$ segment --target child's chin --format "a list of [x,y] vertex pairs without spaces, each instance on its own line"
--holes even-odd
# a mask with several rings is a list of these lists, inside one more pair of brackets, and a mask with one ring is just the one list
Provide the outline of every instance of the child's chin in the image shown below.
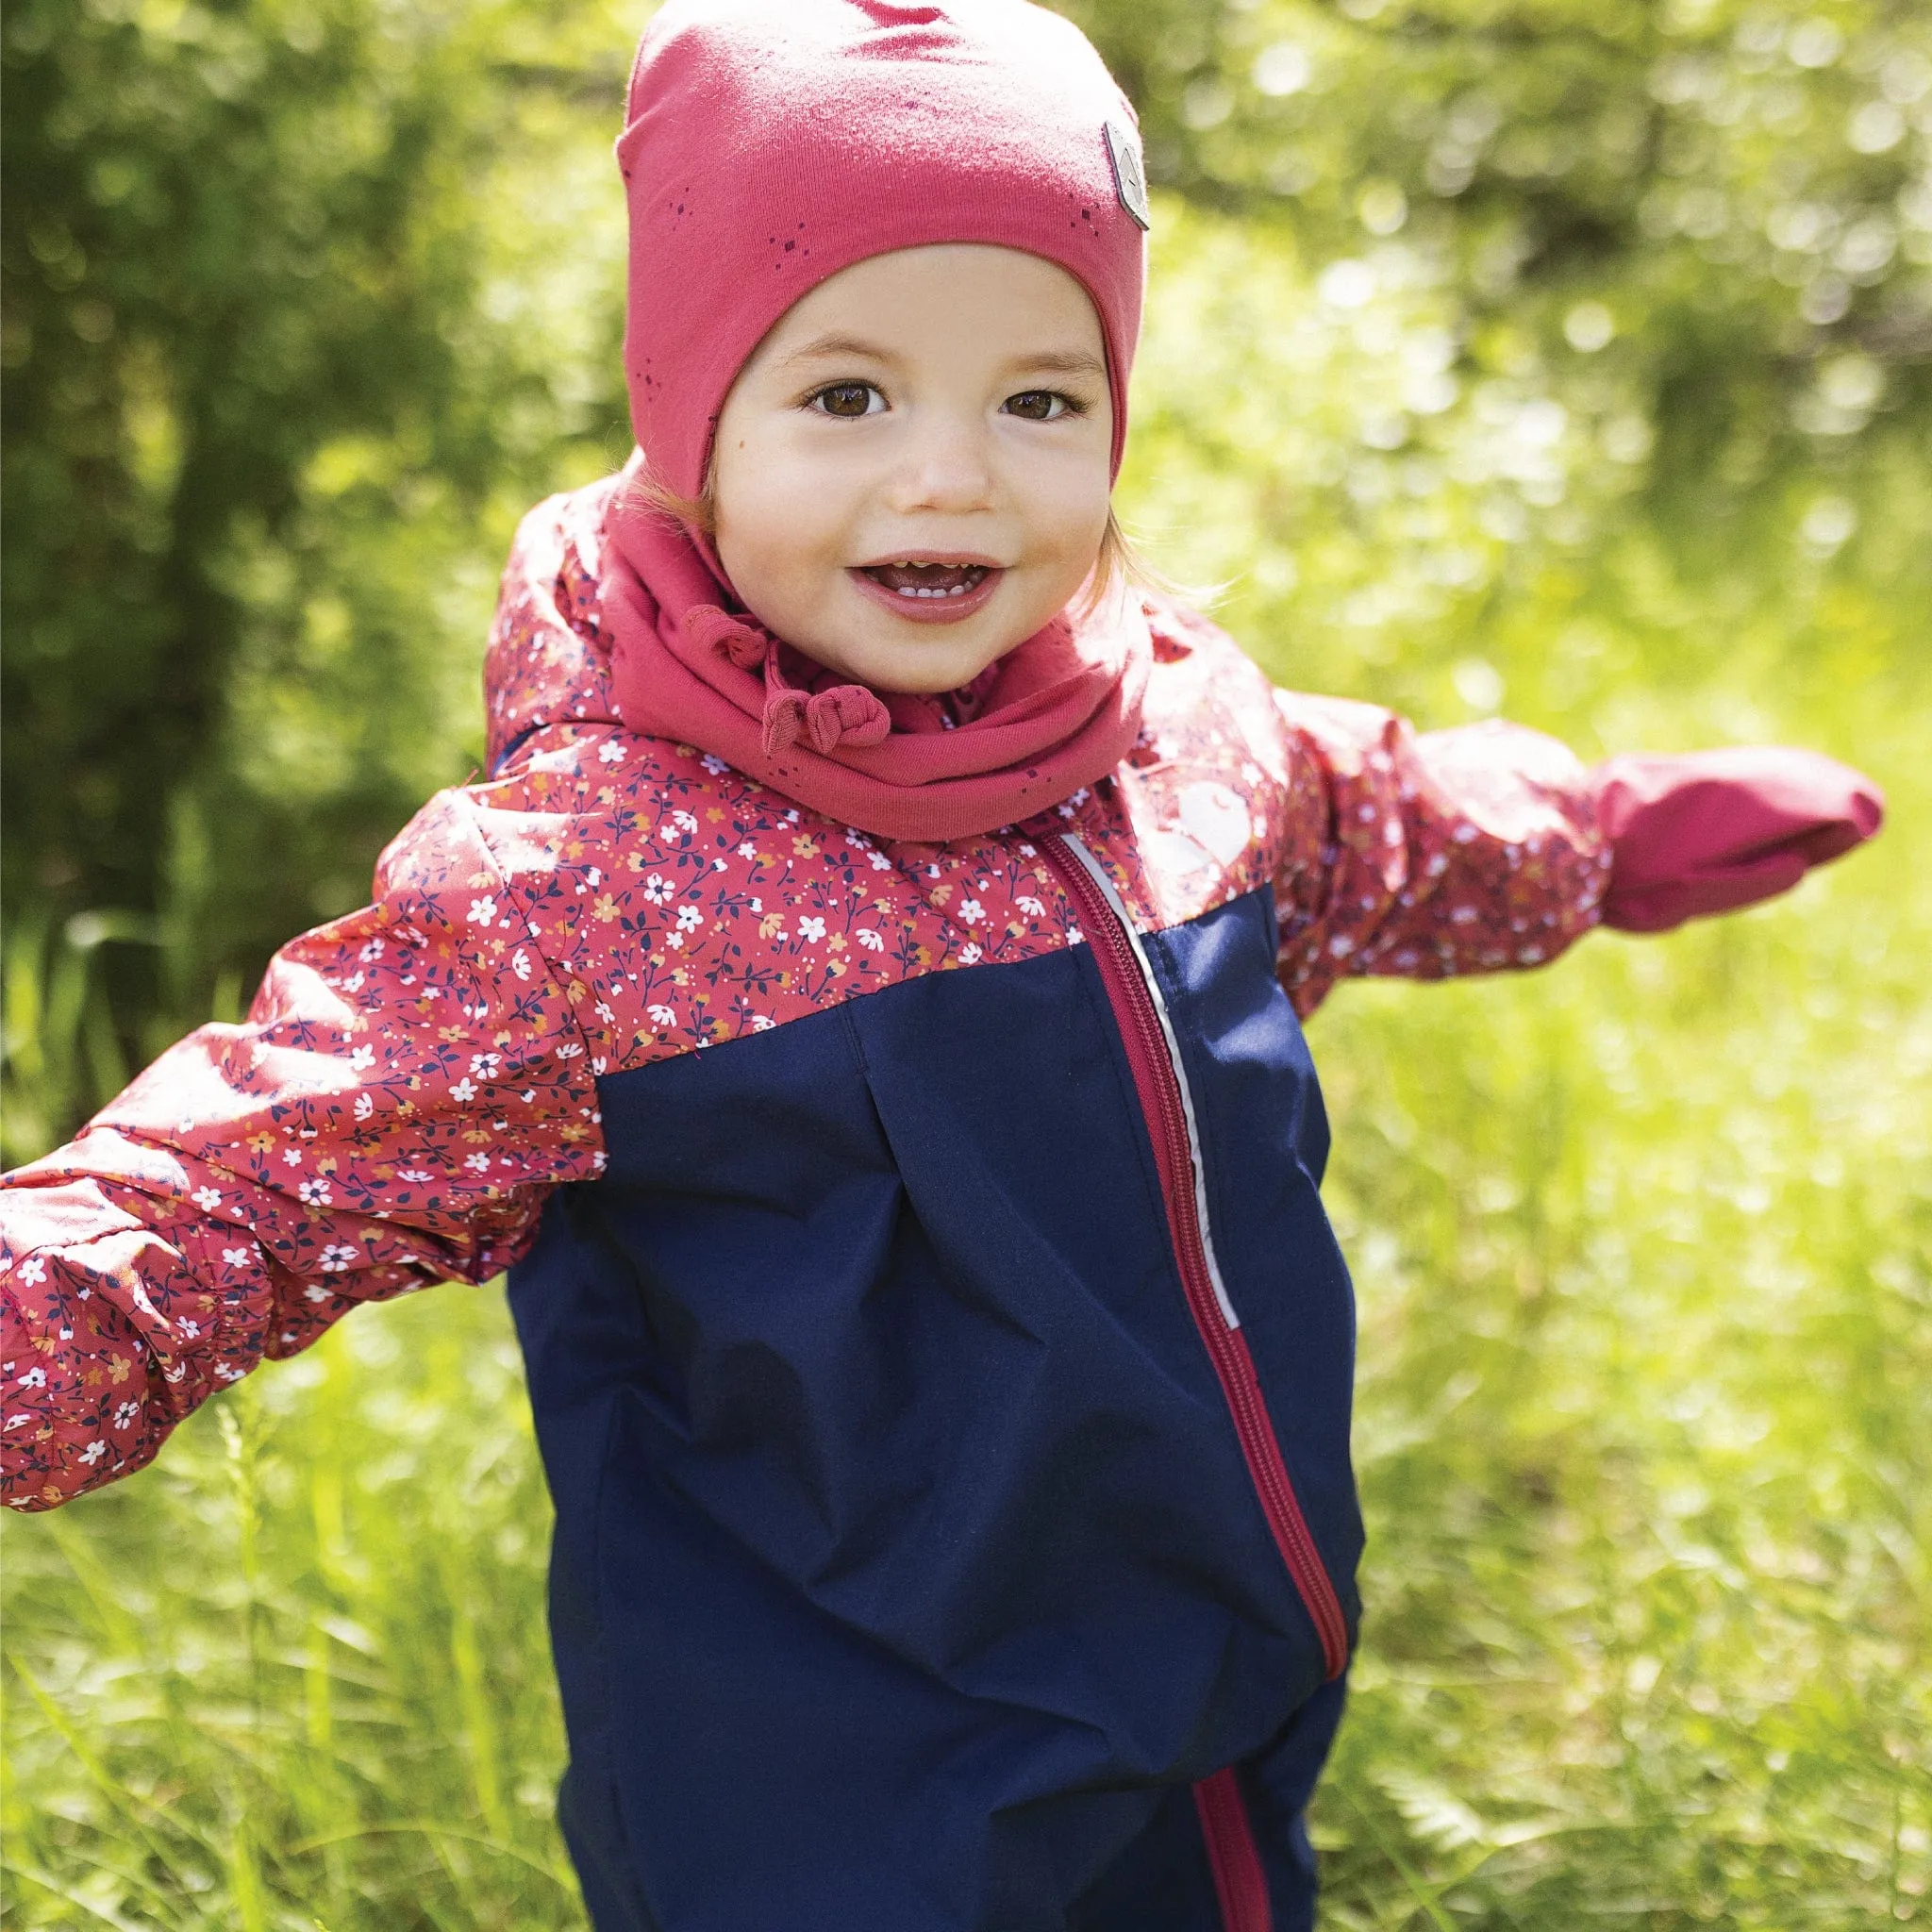
[[875,690],[913,695],[936,695],[960,689],[1024,639],[1010,634],[1011,625],[969,622],[956,626],[896,625],[868,609],[853,625],[841,648],[836,644],[822,654],[801,645],[823,664]]
[[970,654],[955,649],[931,653],[921,651],[916,641],[868,658],[868,668],[847,667],[847,675],[875,690],[908,695],[938,695],[962,689],[1011,646]]

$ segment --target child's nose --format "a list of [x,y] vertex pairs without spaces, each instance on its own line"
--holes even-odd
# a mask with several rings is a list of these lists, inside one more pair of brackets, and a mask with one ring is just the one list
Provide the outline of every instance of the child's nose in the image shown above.
[[892,507],[896,511],[935,510],[957,512],[990,508],[995,489],[989,435],[983,425],[956,418],[929,417],[917,429],[893,477]]

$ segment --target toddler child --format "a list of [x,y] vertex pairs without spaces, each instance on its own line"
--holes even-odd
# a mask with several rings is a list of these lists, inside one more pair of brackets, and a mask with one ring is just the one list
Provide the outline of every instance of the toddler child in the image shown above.
[[1282,1932],[1312,1924],[1313,1869],[1302,1814],[1341,1711],[1361,1537],[1349,1464],[1351,1288],[1318,1197],[1328,1127],[1298,1022],[1340,974],[1448,974],[1547,962],[1596,923],[1654,928],[1774,892],[1876,828],[1877,796],[1856,774],[1803,752],[1579,763],[1549,739],[1501,724],[1424,736],[1373,707],[1276,692],[1211,624],[1124,583],[1108,497],[1124,440],[1148,214],[1132,110],[1074,27],[1019,0],[671,0],[643,38],[619,148],[632,230],[625,362],[639,455],[622,475],[540,506],[516,538],[489,658],[490,777],[434,798],[383,856],[372,906],[292,942],[273,961],[245,1025],[208,1025],[165,1055],[71,1145],[9,1176],[1,1198],[7,1501],[44,1508],[142,1465],[202,1399],[371,1299],[507,1269],[557,1521],[551,1617],[572,1756],[560,1812],[598,1932]]

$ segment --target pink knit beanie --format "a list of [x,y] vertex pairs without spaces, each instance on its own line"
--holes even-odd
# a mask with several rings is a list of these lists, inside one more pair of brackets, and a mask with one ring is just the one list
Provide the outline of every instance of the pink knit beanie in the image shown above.
[[627,191],[631,239],[625,358],[634,433],[656,480],[686,497],[701,493],[717,418],[733,379],[767,331],[800,296],[841,269],[880,253],[937,242],[1005,244],[1060,264],[1082,284],[1098,311],[1108,355],[1116,472],[1124,438],[1126,388],[1141,316],[1146,203],[1134,110],[1074,25],[1024,0],[669,0],[643,35],[630,81],[626,123],[616,150]]

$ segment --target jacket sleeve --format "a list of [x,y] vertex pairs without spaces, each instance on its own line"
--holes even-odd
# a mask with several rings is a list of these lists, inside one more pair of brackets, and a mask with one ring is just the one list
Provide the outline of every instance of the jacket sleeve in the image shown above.
[[0,1501],[42,1509],[146,1464],[179,1420],[263,1358],[299,1352],[350,1307],[446,1278],[483,1281],[518,1256],[552,1187],[599,1172],[604,1159],[595,1089],[572,1004],[585,990],[554,980],[462,794],[435,799],[383,857],[374,905],[296,940],[275,957],[244,1025],[207,1025],[171,1049],[70,1143],[0,1182]]
[[1340,976],[1363,974],[1434,978],[1545,964],[1598,923],[1612,864],[1609,847],[1598,826],[1594,778],[1564,745],[1534,730],[1497,722],[1419,735],[1407,721],[1371,705],[1280,691],[1274,695],[1289,734],[1293,770],[1291,814],[1275,881],[1282,981],[1302,1016],[1312,1012]]

